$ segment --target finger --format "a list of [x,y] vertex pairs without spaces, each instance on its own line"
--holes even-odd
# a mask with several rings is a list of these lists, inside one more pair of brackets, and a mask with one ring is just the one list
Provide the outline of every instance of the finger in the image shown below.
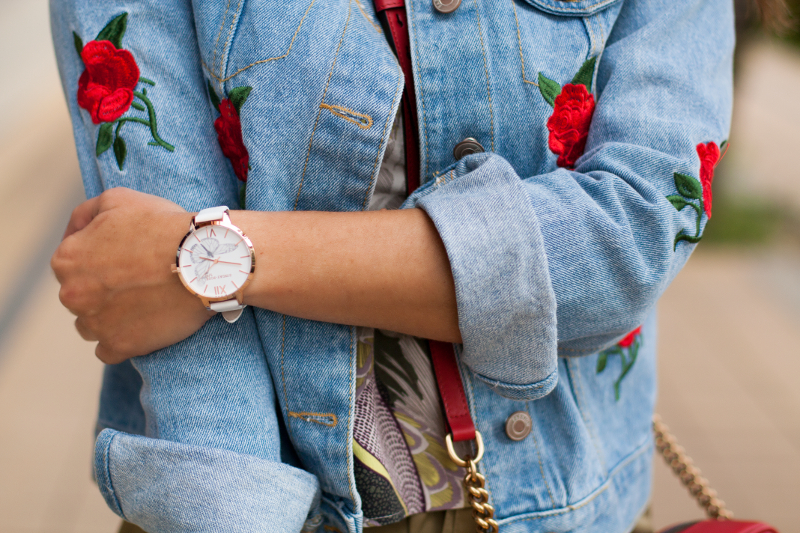
[[84,340],[89,341],[99,341],[98,337],[89,329],[85,323],[84,319],[78,317],[75,321],[75,327],[79,334]]
[[100,209],[100,198],[96,197],[85,201],[75,208],[71,216],[70,220],[63,236],[62,240],[87,226],[97,215]]

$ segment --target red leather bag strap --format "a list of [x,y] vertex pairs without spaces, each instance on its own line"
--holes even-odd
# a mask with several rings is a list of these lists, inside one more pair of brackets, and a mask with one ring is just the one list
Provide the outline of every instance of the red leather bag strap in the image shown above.
[[[420,185],[419,140],[417,113],[410,45],[408,20],[404,0],[373,0],[376,11],[389,28],[396,55],[405,78],[405,87],[402,100],[404,133],[406,156],[407,188],[409,196]],[[434,341],[429,341],[431,356],[438,387],[445,409],[445,413],[453,441],[464,441],[476,439],[476,431],[470,412],[454,349],[452,344]]]
[[443,402],[448,423],[453,441],[468,441],[476,438],[476,430],[470,412],[454,349],[452,344],[436,341],[429,341],[432,362],[439,391]]
[[376,11],[389,28],[396,55],[405,79],[405,88],[402,96],[404,137],[405,141],[406,163],[408,191],[409,196],[420,184],[419,141],[416,101],[407,17],[404,0],[373,0]]

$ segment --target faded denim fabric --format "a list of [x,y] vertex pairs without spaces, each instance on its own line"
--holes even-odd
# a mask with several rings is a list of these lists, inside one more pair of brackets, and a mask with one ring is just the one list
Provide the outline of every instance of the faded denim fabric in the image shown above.
[[[651,452],[650,419],[655,399],[655,302],[691,254],[694,245],[672,242],[679,231],[695,227],[691,210],[677,211],[665,197],[676,193],[673,172],[699,177],[698,143],[722,142],[728,135],[732,97],[733,16],[731,2],[699,0],[465,0],[452,15],[437,13],[429,0],[407,0],[419,123],[423,186],[405,203],[426,210],[443,238],[454,276],[463,346],[458,347],[473,416],[487,447],[482,465],[502,532],[629,531],[649,496]],[[218,145],[213,125],[218,113],[208,99],[207,82],[221,95],[246,85],[254,88],[241,112],[244,141],[250,153],[247,209],[355,211],[367,207],[405,81],[368,2],[355,0],[249,1],[131,0],[127,1],[51,0],[53,35],[88,196],[123,185],[166,197],[193,211],[216,205],[237,206],[237,179]],[[352,474],[352,435],[356,356],[355,329],[249,309],[234,326],[216,317],[189,339],[156,353],[107,369],[101,401],[95,471],[101,491],[115,513],[154,532],[213,531],[361,531],[361,503]],[[160,135],[176,147],[173,153],[152,145],[148,128],[126,126],[127,160],[121,172],[111,151],[95,156],[98,129],[74,97],[83,65],[73,47],[73,30],[87,42],[122,11],[130,13],[122,47],[132,52],[143,75],[157,83],[147,91],[157,111]],[[586,149],[573,170],[560,169],[548,147],[547,119],[553,111],[536,86],[539,72],[563,85],[569,82],[586,58],[599,56],[593,89],[597,103]],[[597,354],[643,323],[639,357],[623,382],[619,402],[612,386],[622,367],[612,356],[604,373],[596,373]],[[517,443],[505,436],[505,419],[526,409],[534,421],[531,435]],[[452,147],[466,137],[475,137],[488,151],[455,162]]]

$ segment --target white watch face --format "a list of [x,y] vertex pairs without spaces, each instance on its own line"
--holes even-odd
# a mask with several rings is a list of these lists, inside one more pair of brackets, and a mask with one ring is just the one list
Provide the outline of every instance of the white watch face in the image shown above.
[[244,237],[236,231],[219,225],[209,225],[198,229],[185,239],[179,252],[178,262],[179,272],[187,285],[198,294],[207,298],[213,299],[233,296],[246,282],[251,271],[252,261],[250,249]]

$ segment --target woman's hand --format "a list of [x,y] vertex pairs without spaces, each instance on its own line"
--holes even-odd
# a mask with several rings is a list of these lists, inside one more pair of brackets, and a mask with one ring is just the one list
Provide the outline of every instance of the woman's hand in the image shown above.
[[116,364],[134,356],[144,355],[183,340],[199,329],[213,314],[205,309],[199,299],[188,292],[170,268],[175,261],[175,252],[192,219],[192,215],[168,200],[123,188],[109,190],[77,207],[73,213],[62,242],[51,259],[51,265],[61,286],[59,297],[64,306],[77,316],[75,326],[81,336],[88,341],[98,341],[96,356],[105,363]]

